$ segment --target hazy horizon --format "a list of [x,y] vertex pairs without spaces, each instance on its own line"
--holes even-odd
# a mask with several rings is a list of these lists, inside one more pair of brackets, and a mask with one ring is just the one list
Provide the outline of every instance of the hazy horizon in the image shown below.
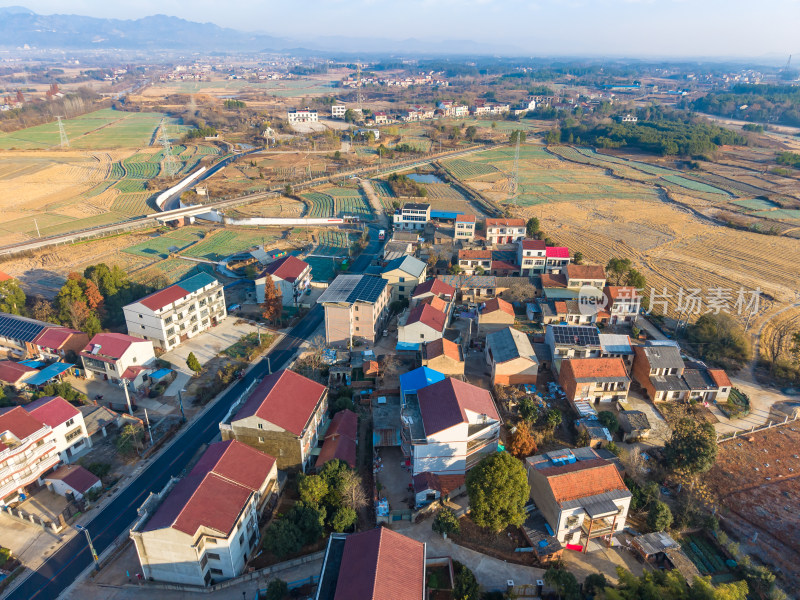
[[233,0],[223,3],[201,0],[171,2],[167,5],[151,0],[117,4],[95,0],[73,0],[66,9],[62,0],[32,0],[28,2],[0,2],[0,6],[22,6],[40,14],[73,14],[103,18],[136,19],[162,13],[196,22],[209,22],[224,27],[302,41],[319,37],[382,38],[395,41],[413,38],[425,40],[471,40],[505,54],[581,56],[764,58],[800,54],[800,36],[796,35],[800,16],[800,0],[769,0],[767,7],[736,0],[544,0],[537,2],[514,0],[306,0],[300,4],[266,1],[254,7],[245,0]]

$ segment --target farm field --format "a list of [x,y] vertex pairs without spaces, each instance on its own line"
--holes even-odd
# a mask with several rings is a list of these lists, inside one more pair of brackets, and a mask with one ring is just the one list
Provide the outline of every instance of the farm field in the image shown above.
[[336,265],[340,264],[342,260],[348,257],[348,248],[355,239],[346,232],[335,229],[322,229],[318,235],[318,245],[311,251],[311,255],[303,258],[311,267],[313,280],[326,281],[333,279],[336,272]]
[[285,197],[281,197],[277,199],[271,198],[226,210],[224,215],[234,218],[261,217],[302,217],[306,207],[302,202]]
[[357,216],[366,219],[371,218],[371,211],[368,203],[359,190],[352,188],[332,187],[334,188],[319,188],[314,191],[304,193],[300,196],[310,203],[311,207],[308,214],[309,217],[318,218]]
[[253,82],[245,80],[191,81],[185,81],[165,82],[154,85],[145,90],[144,96],[161,96],[173,93],[179,93],[183,94],[200,92],[208,94],[238,92],[249,90],[257,90],[278,97],[300,97],[308,95],[320,95],[332,93],[336,81],[330,80],[317,80],[304,78],[302,79],[273,80]]
[[[727,528],[732,528],[739,538],[750,546],[750,552],[776,569],[780,569],[789,581],[789,589],[797,589],[800,584],[800,571],[797,566],[800,559],[800,545],[797,534],[800,529],[800,520],[796,508],[800,502],[800,453],[800,429],[795,422],[766,431],[747,435],[720,444],[716,464],[703,479],[711,492],[718,497]],[[751,536],[759,531],[758,540],[754,543]]]
[[268,247],[280,238],[280,232],[274,229],[248,229],[236,227],[216,230],[211,232],[200,242],[181,252],[181,255],[214,261],[218,261],[232,254],[246,250],[256,245],[263,244]]

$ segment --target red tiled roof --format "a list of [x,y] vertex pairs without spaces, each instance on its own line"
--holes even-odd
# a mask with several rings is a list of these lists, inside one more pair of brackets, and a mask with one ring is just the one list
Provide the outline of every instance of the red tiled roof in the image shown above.
[[379,372],[379,365],[378,361],[374,360],[365,360],[362,368],[365,375],[378,374]]
[[488,314],[499,310],[513,317],[515,315],[513,307],[510,303],[500,298],[496,298],[487,300],[481,314]]
[[82,332],[67,328],[61,327],[49,327],[44,330],[35,338],[34,343],[43,348],[57,350],[61,349],[68,340],[74,335],[84,335]]
[[[109,362],[120,359],[130,346],[135,343],[149,343],[145,340],[120,333],[99,333],[92,338],[89,343],[80,354],[92,358],[106,362]],[[99,344],[101,347],[97,354],[92,353],[94,346]]]
[[724,370],[720,369],[708,369],[708,373],[714,382],[718,387],[731,387],[732,384],[728,376]]
[[138,302],[151,310],[156,311],[190,294],[187,290],[177,285],[173,285],[142,298]]
[[406,325],[410,325],[414,323],[419,322],[430,327],[438,332],[444,331],[446,321],[446,317],[445,313],[433,307],[429,304],[421,303],[411,310]]
[[464,249],[460,249],[458,255],[459,260],[472,259],[491,259],[492,255],[492,250],[482,250]]
[[247,488],[223,478],[213,473],[209,473],[199,484],[183,507],[171,527],[190,536],[195,535],[200,527],[208,528],[226,535],[231,531],[239,515],[253,492]]
[[24,377],[28,374],[37,370],[33,368],[13,361],[0,361],[0,381],[12,384],[19,382]]
[[454,490],[464,485],[465,481],[465,475],[440,475],[429,472],[423,472],[413,477],[414,492],[417,493],[430,489],[438,491],[442,494],[447,495]]
[[627,374],[623,360],[618,357],[613,358],[573,358],[563,361],[561,366],[562,380],[572,379],[579,380],[579,379],[590,380],[597,378],[627,378]]
[[601,280],[605,280],[606,276],[603,267],[599,265],[582,265],[568,264],[566,268],[568,279],[578,279]]
[[490,393],[486,390],[451,377],[418,390],[418,398],[423,425],[426,435],[431,435],[467,421],[466,410],[479,414],[485,414],[494,420],[499,420],[499,415]]
[[356,440],[358,436],[357,432],[358,426],[358,417],[353,411],[346,409],[336,413],[333,417],[325,435],[326,439],[334,435],[341,435]]
[[357,422],[356,414],[346,409],[335,414],[326,433],[322,448],[316,462],[316,466],[320,467],[331,460],[336,459],[344,461],[352,468],[356,468]]
[[568,312],[567,305],[565,301],[554,301],[554,307],[556,315],[566,315]]
[[458,214],[456,218],[456,222],[476,222],[476,218],[475,215],[462,214]]
[[546,243],[542,240],[528,239],[524,239],[521,241],[522,249],[525,250],[546,250]]
[[25,410],[35,418],[40,421],[54,428],[82,413],[62,397],[58,396],[40,398],[24,406]]
[[0,271],[0,282],[9,280],[14,279],[13,277],[4,272]]
[[334,600],[424,600],[425,559],[425,544],[383,527],[378,528],[348,536],[345,541]]
[[267,266],[264,272],[284,280],[292,283],[296,281],[309,266],[307,263],[292,255],[287,256],[275,261]]
[[190,473],[197,475],[212,472],[254,491],[259,491],[276,461],[274,457],[259,451],[241,442],[233,440],[211,444]]
[[493,271],[501,270],[502,271],[518,271],[520,267],[510,262],[499,260],[495,260],[490,263],[490,269]]
[[146,367],[139,365],[129,366],[122,374],[121,377],[123,379],[131,380],[135,379],[142,370],[146,369]]
[[523,219],[509,218],[486,218],[486,228],[493,227],[525,227],[526,223]]
[[433,278],[417,285],[412,293],[412,297],[416,297],[425,294],[430,293],[439,296],[441,295],[452,298],[455,294],[455,288],[444,282],[439,279]]
[[255,415],[288,431],[301,436],[307,422],[313,414],[319,400],[326,391],[326,387],[292,371],[284,369],[266,377],[253,391],[244,405],[235,416],[234,421]]
[[63,465],[53,472],[45,476],[45,480],[61,480],[73,489],[82,494],[84,494],[101,480],[83,467],[79,465]]
[[547,258],[569,258],[570,256],[569,249],[566,247],[547,247],[545,254]]
[[605,286],[604,289],[605,294],[612,302],[618,298],[627,299],[634,299],[638,297],[637,289],[630,286]]
[[26,410],[19,406],[15,406],[0,414],[0,433],[8,431],[21,441],[43,428],[44,424],[29,414]]
[[447,302],[437,296],[429,296],[420,300],[420,304],[427,304],[435,309],[445,313],[447,309]]
[[562,274],[549,274],[545,273],[540,276],[541,284],[543,288],[563,288],[567,286],[566,277]]
[[440,339],[429,342],[425,345],[423,351],[428,360],[444,355],[453,360],[459,362],[463,362],[460,347],[456,343],[446,339],[447,338],[440,338]]
[[627,490],[618,470],[615,465],[601,458],[597,458],[565,465],[540,469],[538,472],[547,478],[548,483],[557,502],[561,503],[605,493],[615,490]]

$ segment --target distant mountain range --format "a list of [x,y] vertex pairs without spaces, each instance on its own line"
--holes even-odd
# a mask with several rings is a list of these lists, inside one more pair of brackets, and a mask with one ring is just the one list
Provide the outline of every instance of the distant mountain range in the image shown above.
[[477,43],[469,40],[449,41],[445,40],[429,41],[412,39],[399,41],[390,41],[374,38],[318,37],[313,40],[297,40],[275,37],[267,34],[243,32],[209,23],[199,23],[164,15],[157,15],[131,20],[98,18],[75,15],[39,15],[23,6],[0,7],[0,47],[12,48],[71,49],[75,50],[98,49],[197,51],[201,52],[306,50],[345,53],[369,52],[380,53],[488,54],[513,52],[513,48]]

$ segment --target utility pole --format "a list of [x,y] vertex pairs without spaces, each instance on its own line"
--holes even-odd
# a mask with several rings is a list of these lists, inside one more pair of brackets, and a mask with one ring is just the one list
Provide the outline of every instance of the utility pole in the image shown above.
[[130,415],[133,415],[132,406],[129,394],[128,387],[127,389],[128,380],[124,379],[121,380],[127,403],[128,409]]
[[37,232],[37,236],[40,238],[41,238],[40,229],[39,231],[38,223],[36,218],[33,218]]
[[150,443],[151,447],[153,446],[154,442],[150,423],[146,407],[144,410],[145,414],[145,418],[147,426],[150,439]]
[[182,402],[182,392],[186,390],[183,390],[179,389],[178,392],[179,406],[182,418],[182,423],[186,423],[186,419]]
[[90,534],[87,528],[83,526],[75,524],[76,530],[81,531],[85,534],[89,548],[93,558],[96,570],[100,572],[99,558],[96,552],[92,542]]

